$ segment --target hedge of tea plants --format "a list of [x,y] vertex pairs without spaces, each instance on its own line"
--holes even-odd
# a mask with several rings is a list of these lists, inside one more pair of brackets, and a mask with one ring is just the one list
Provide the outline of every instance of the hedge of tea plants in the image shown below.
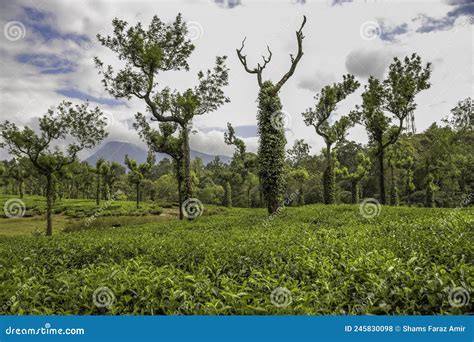
[[383,207],[379,215],[370,219],[362,217],[357,206],[343,205],[313,205],[297,208],[286,208],[269,220],[262,209],[214,209],[211,214],[192,221],[161,220],[143,225],[91,229],[70,234],[59,234],[50,238],[41,236],[0,237],[0,306],[2,314],[109,314],[143,314],[147,315],[202,314],[243,315],[264,314],[278,315],[367,314],[466,314],[473,311],[472,291],[474,287],[473,244],[473,210]]

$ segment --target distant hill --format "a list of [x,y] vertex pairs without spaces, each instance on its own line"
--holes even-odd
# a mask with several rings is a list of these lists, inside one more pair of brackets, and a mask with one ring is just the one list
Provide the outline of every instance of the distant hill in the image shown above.
[[[92,155],[85,160],[88,164],[93,165],[101,158],[111,162],[115,161],[121,164],[124,164],[125,155],[128,154],[130,158],[134,159],[141,163],[145,162],[147,157],[147,148],[126,142],[114,141],[107,142]],[[201,158],[204,164],[207,164],[213,160],[216,156],[192,150],[191,151],[191,159]],[[171,159],[168,155],[161,153],[157,153],[156,156],[157,162],[165,158]],[[230,163],[231,157],[219,155],[221,161],[225,163]]]

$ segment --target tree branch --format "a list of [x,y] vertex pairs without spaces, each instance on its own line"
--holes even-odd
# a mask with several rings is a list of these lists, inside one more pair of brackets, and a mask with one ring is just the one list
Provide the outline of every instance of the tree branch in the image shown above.
[[262,87],[263,83],[262,78],[262,72],[263,70],[271,60],[272,56],[272,53],[270,49],[267,44],[267,49],[269,53],[268,58],[265,58],[265,56],[262,56],[264,63],[265,64],[261,65],[258,63],[256,68],[250,69],[247,64],[246,55],[242,55],[242,52],[246,38],[244,38],[240,49],[236,49],[237,54],[240,61],[244,67],[245,71],[246,71],[251,74],[257,74],[257,80],[260,87]]
[[302,30],[306,22],[306,17],[305,15],[302,24],[300,28],[296,33],[297,42],[298,46],[298,50],[296,58],[294,58],[292,54],[290,54],[291,64],[290,70],[289,70],[275,86],[275,92],[278,93],[281,88],[286,82],[293,74],[299,61],[303,55],[302,45],[302,41],[304,38]]

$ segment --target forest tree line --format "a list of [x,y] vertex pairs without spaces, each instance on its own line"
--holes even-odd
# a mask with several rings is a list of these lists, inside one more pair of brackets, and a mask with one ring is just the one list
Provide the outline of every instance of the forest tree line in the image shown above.
[[[474,192],[474,131],[466,119],[468,105],[471,100],[467,99],[458,104],[445,119],[442,125],[434,123],[422,133],[404,133],[396,143],[387,151],[386,174],[388,203],[392,205],[405,205],[447,207],[457,207],[467,194]],[[109,199],[118,192],[118,199],[136,201],[139,188],[139,201],[153,201],[165,203],[178,203],[177,184],[173,162],[166,158],[156,163],[150,163],[150,158],[141,168],[131,169],[124,164],[100,159],[94,166],[77,160],[66,167],[56,177],[61,181],[55,182],[55,193],[58,200],[66,198],[90,199],[98,202]],[[217,157],[205,166],[200,158],[191,161],[192,190],[203,203],[239,207],[264,207],[258,176],[257,154],[246,151],[244,142],[239,140],[230,125],[230,134],[226,133],[226,142],[236,144],[236,150],[230,163],[224,163]],[[378,189],[377,167],[375,163],[375,148],[370,144],[363,145],[346,139],[337,144],[332,154],[335,166],[335,203],[356,203],[367,197],[379,198]],[[310,146],[302,140],[296,140],[293,146],[287,150],[284,171],[286,185],[285,196],[289,197],[293,193],[298,194],[291,206],[324,202],[324,173],[326,166],[325,152],[310,156]],[[21,197],[25,194],[46,196],[45,179],[31,164],[27,157],[2,161],[0,165],[3,193]]]

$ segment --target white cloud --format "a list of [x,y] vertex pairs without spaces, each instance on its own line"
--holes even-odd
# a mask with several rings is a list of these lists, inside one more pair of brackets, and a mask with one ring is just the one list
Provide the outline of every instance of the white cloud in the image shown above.
[[363,78],[367,78],[370,76],[380,79],[382,79],[387,68],[393,59],[394,55],[394,52],[387,49],[376,49],[360,48],[352,51],[347,55],[345,63],[348,72],[356,76]]
[[[50,22],[59,31],[86,35],[92,38],[92,44],[78,44],[71,40],[51,39],[45,42],[38,39],[38,32],[32,32],[28,25],[25,39],[12,42],[0,36],[0,88],[3,88],[0,103],[0,120],[8,119],[25,125],[31,118],[43,114],[52,105],[58,104],[63,98],[56,91],[62,88],[76,89],[95,97],[110,97],[104,90],[92,60],[95,55],[116,67],[121,66],[115,56],[95,42],[95,34],[111,34],[111,20],[116,16],[134,23],[140,21],[147,25],[154,13],[167,22],[171,22],[178,12],[182,12],[185,19],[199,22],[203,28],[202,36],[195,42],[197,48],[190,59],[191,72],[169,72],[159,76],[160,87],[165,85],[182,90],[195,84],[197,70],[211,68],[216,55],[229,55],[230,85],[225,91],[232,101],[215,112],[195,119],[195,127],[200,132],[191,138],[192,148],[201,152],[232,155],[234,149],[224,144],[222,131],[229,121],[235,126],[256,125],[257,99],[258,88],[255,76],[245,73],[234,52],[247,35],[245,52],[251,65],[259,62],[268,44],[273,52],[272,61],[265,70],[263,76],[275,82],[289,69],[289,54],[296,52],[295,30],[299,28],[304,13],[308,17],[303,45],[304,55],[294,75],[280,92],[283,108],[292,115],[291,132],[287,134],[289,147],[294,140],[303,138],[313,145],[312,152],[319,152],[323,144],[312,128],[304,125],[301,114],[305,109],[314,105],[313,93],[326,84],[340,80],[348,71],[357,75],[363,84],[369,74],[381,77],[391,58],[416,52],[426,61],[433,61],[432,87],[417,97],[416,125],[420,131],[445,116],[457,101],[472,94],[472,27],[457,19],[450,30],[421,33],[416,31],[420,23],[412,20],[422,15],[437,18],[445,16],[454,8],[445,2],[359,2],[345,3],[341,6],[331,6],[331,1],[307,2],[304,6],[290,1],[267,2],[247,1],[230,9],[217,6],[213,1],[162,1],[122,2],[110,1],[76,2],[18,0],[1,5],[0,24],[2,29],[8,21],[22,19],[22,7],[35,6],[41,10],[53,13],[55,19]],[[19,53],[33,53],[76,56],[77,71],[65,74],[41,74],[34,66],[18,63],[15,58]],[[111,139],[138,141],[137,133],[125,121],[131,119],[137,111],[145,112],[145,105],[135,98],[124,106],[100,106],[114,115],[115,123],[111,130]],[[396,36],[394,42],[383,42],[378,38],[368,41],[360,37],[360,26],[367,21],[384,22],[390,30],[406,23],[408,31]],[[346,113],[359,101],[360,89],[338,107],[338,114]],[[356,141],[367,141],[363,129],[354,127],[349,136]],[[257,151],[258,138],[247,138],[248,150]],[[218,126],[221,130],[205,129]]]
[[300,88],[308,90],[314,93],[320,91],[324,86],[329,85],[335,82],[336,78],[334,74],[325,70],[317,70],[317,71],[301,78],[298,84]]

